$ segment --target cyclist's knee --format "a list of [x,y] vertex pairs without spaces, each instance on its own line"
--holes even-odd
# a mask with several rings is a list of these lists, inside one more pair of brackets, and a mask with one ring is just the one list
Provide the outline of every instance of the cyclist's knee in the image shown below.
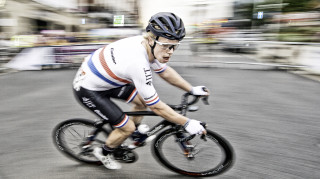
[[121,119],[119,123],[113,126],[116,128],[120,129],[124,135],[131,135],[135,130],[135,125],[133,121],[129,119],[129,117],[127,115],[123,114],[120,119]]
[[129,119],[127,123],[123,127],[119,128],[123,133],[124,135],[129,136],[133,133],[136,129],[135,125],[133,121]]

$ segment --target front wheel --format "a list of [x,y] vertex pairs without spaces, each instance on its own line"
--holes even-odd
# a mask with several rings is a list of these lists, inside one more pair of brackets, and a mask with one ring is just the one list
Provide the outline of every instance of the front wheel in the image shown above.
[[188,141],[183,142],[178,140],[185,137],[190,136],[186,131],[178,131],[174,129],[169,129],[162,132],[154,141],[152,149],[157,160],[166,167],[172,171],[180,174],[185,175],[197,177],[212,176],[220,174],[224,172],[232,166],[234,159],[234,155],[233,150],[231,146],[227,140],[213,131],[207,130],[206,140],[202,139],[199,135],[195,137]]
[[100,165],[102,163],[96,159],[92,154],[92,150],[94,147],[101,146],[105,141],[109,133],[107,129],[103,128],[102,129],[91,143],[89,148],[85,148],[84,145],[88,140],[88,136],[90,135],[92,131],[96,130],[96,127],[94,126],[95,122],[91,120],[83,119],[72,119],[59,123],[53,131],[53,140],[56,147],[64,154],[72,159],[82,162],[90,164],[96,164]]

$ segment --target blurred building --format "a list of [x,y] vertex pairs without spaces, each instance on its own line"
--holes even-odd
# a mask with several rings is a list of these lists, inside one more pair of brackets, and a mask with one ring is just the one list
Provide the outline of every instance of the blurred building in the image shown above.
[[128,26],[137,26],[138,16],[138,10],[136,0],[107,0],[109,1],[101,0],[54,0],[56,1],[48,0],[0,0],[0,32],[11,35],[9,36],[20,34],[35,34],[39,33],[43,30],[62,30],[68,32],[85,32],[87,29],[113,27],[113,19],[114,15],[125,15],[125,24]]
[[[0,10],[1,17],[0,22],[0,26],[1,30],[0,31],[8,33],[12,35],[19,34],[34,34],[38,33],[43,30],[56,30],[75,31],[79,30],[79,26],[81,22],[78,17],[67,11],[73,8],[60,7],[56,7],[45,3],[40,1],[20,0],[7,0]],[[76,8],[76,6],[73,7]]]
[[123,15],[125,16],[124,21],[124,26],[127,27],[134,27],[138,26],[139,13],[138,10],[138,0],[78,0],[80,1],[79,5],[79,9],[84,13],[87,14],[88,23],[91,24],[101,24],[105,26],[103,27],[111,27],[113,26],[114,16],[117,15]]
[[158,12],[171,12],[175,13],[180,16],[183,20],[187,28],[188,34],[192,31],[195,26],[201,24],[205,22],[219,19],[223,19],[233,17],[234,11],[233,9],[235,0],[215,0],[217,1],[209,0],[151,0],[139,0],[140,13],[140,22],[144,28],[147,24],[150,17],[154,14]]

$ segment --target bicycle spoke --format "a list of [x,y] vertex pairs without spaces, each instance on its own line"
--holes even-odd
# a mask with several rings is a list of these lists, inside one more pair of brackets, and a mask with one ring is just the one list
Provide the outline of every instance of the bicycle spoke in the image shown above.
[[69,141],[69,145],[73,145],[78,147],[80,145],[77,143],[70,143]]
[[91,142],[89,148],[82,148],[83,143],[87,138],[91,131],[95,130],[94,122],[89,120],[77,119],[74,119],[61,123],[59,127],[55,129],[54,138],[58,147],[62,152],[66,154],[72,158],[83,162],[90,163],[98,164],[99,163],[96,158],[91,155],[91,152],[94,147],[105,143],[106,136],[108,136],[108,132],[104,130],[97,134],[95,140]]
[[73,147],[70,148],[72,149],[79,149],[79,147],[77,146]]
[[82,140],[82,138],[79,138],[72,135],[70,136],[71,135],[66,135],[65,138],[66,138],[70,141],[75,141],[76,142],[80,140],[81,142]]
[[78,131],[73,128],[73,127],[69,127],[72,129],[69,129],[70,133],[76,138],[76,136],[72,134],[71,130],[73,130],[82,140],[82,136],[77,132]]

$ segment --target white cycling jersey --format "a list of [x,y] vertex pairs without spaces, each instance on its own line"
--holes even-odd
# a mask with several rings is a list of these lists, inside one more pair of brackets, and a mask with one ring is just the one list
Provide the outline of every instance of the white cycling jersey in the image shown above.
[[162,64],[156,59],[150,64],[146,50],[141,42],[145,39],[141,36],[136,36],[123,39],[112,43],[104,47],[99,49],[90,55],[86,57],[73,82],[75,90],[77,90],[81,87],[94,91],[102,91],[120,87],[133,82],[136,88],[135,92],[130,97],[127,102],[131,102],[138,92],[149,106],[156,104],[160,100],[152,82],[152,70],[158,74],[166,70],[166,64]]

